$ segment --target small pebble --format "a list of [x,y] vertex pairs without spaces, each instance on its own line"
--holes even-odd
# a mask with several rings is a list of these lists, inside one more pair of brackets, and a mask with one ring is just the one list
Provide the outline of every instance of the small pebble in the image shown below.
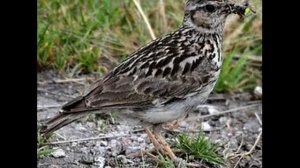
[[209,105],[200,105],[197,107],[201,113],[201,115],[215,114],[219,112],[216,108],[215,106]]
[[81,162],[85,164],[92,164],[94,162],[94,158],[88,155],[82,155]]
[[209,122],[203,122],[202,125],[203,130],[206,131],[211,131],[211,126],[207,123]]
[[95,166],[96,164],[98,168],[103,168],[105,164],[105,158],[101,156],[98,156],[94,158],[95,163],[96,161]]
[[51,157],[52,156],[56,158],[61,158],[66,156],[65,151],[59,148],[60,149],[57,149],[51,153]]
[[256,96],[259,98],[263,97],[262,96],[262,87],[260,86],[256,86],[254,90],[255,97]]
[[137,142],[141,143],[145,141],[145,139],[141,137],[138,137],[137,140]]
[[79,124],[76,124],[75,129],[81,131],[85,131],[86,129],[87,128],[83,127],[81,123],[77,123]]
[[82,152],[82,153],[87,154],[89,153],[89,149],[86,147],[84,147],[80,149]]
[[225,125],[228,119],[227,117],[220,117],[219,121],[221,125]]
[[106,141],[100,141],[100,145],[103,146],[107,146],[108,144],[108,142]]
[[121,161],[121,163],[126,164],[126,163],[129,164],[134,164],[134,162],[126,158],[126,156],[122,155],[118,155],[117,158],[117,160]]
[[111,151],[112,156],[117,156],[122,150],[122,146],[121,142],[116,140],[117,139],[112,139],[110,142],[109,147],[110,145]]

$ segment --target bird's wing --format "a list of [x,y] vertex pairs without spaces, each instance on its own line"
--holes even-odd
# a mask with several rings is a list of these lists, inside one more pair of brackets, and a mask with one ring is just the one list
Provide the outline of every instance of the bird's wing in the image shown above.
[[[155,103],[164,103],[176,98],[184,99],[188,95],[198,91],[211,80],[209,70],[206,66],[207,61],[203,54],[199,52],[203,46],[192,46],[195,45],[174,35],[171,39],[168,34],[165,38],[158,39],[141,48],[132,54],[118,66],[102,79],[95,82],[85,94],[76,100],[64,106],[63,109],[66,112],[71,112],[100,109],[107,107],[118,108],[136,108],[155,105]],[[194,70],[198,68],[195,72]]]

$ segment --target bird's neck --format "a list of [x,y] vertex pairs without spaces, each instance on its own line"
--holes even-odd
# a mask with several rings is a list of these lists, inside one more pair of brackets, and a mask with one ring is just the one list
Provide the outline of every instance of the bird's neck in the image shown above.
[[182,21],[181,27],[187,28],[189,29],[193,29],[198,32],[204,34],[218,34],[223,35],[224,25],[225,27],[225,22],[221,22],[218,24],[214,26],[216,27],[210,27],[206,25],[197,25],[193,23],[192,22],[191,20],[184,18],[183,23]]
[[181,31],[181,33],[186,34],[192,35],[197,37],[201,37],[198,42],[201,42],[202,40],[215,38],[216,35],[218,35],[219,41],[218,41],[221,46],[223,42],[223,29],[222,29],[215,31],[205,29],[199,28],[201,27],[196,27],[192,26],[189,24],[182,24],[177,31]]

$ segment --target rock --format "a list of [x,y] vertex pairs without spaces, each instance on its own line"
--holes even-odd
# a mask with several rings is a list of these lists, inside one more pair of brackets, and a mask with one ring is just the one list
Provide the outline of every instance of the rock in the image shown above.
[[260,86],[256,86],[254,90],[254,93],[257,98],[261,98],[262,96],[262,87]]
[[88,155],[82,155],[80,162],[86,164],[92,164],[94,162],[94,158]]
[[96,144],[96,146],[102,146],[106,147],[108,144],[108,142],[106,141],[97,141]]
[[80,149],[82,152],[82,153],[87,154],[89,153],[89,149],[86,147],[84,147]]
[[94,158],[95,164],[95,166],[96,164],[98,168],[103,168],[105,164],[105,158],[101,156],[97,156]]
[[203,131],[211,131],[211,126],[207,123],[209,122],[203,122],[202,125]]
[[77,123],[79,124],[76,124],[75,129],[81,131],[85,131],[86,129],[87,128],[83,127],[81,123]]
[[214,114],[219,112],[216,108],[215,106],[209,105],[201,105],[197,106],[198,109],[201,113],[201,115]]
[[140,137],[146,140],[148,137],[149,136],[145,133],[144,133],[140,135]]
[[110,142],[109,146],[111,150],[111,155],[113,156],[117,156],[122,150],[122,146],[121,142],[116,140],[117,139],[112,139]]
[[96,124],[93,122],[87,122],[86,125],[88,128],[93,128],[91,129],[96,128]]
[[257,122],[257,121],[250,120],[244,124],[243,129],[244,130],[245,130],[255,133],[253,132],[257,132],[257,131],[260,127],[260,126]]
[[119,161],[123,164],[134,164],[134,162],[126,158],[126,156],[122,155],[118,155],[117,158],[118,162]]
[[56,158],[61,158],[66,156],[65,151],[59,148],[57,149],[51,153],[51,157],[52,156]]
[[188,128],[189,124],[185,121],[181,121],[180,123],[179,121],[179,127],[184,128]]
[[219,121],[221,125],[225,125],[228,120],[228,118],[226,117],[220,117]]
[[141,150],[141,147],[139,146],[128,146],[126,149],[125,154],[128,155],[133,154],[131,153],[137,152]]
[[107,147],[99,146],[95,146],[91,149],[91,153],[94,155],[98,155],[105,156],[107,151]]
[[145,140],[145,139],[141,137],[138,137],[137,140],[137,142],[141,143],[146,141]]

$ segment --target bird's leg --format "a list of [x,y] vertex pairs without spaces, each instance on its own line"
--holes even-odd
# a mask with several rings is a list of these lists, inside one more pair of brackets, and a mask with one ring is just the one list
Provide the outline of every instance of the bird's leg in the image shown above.
[[180,121],[176,120],[174,121],[173,121],[169,123],[168,123],[164,126],[167,126],[167,129],[172,130],[175,128],[177,128],[179,126],[179,122]]
[[182,119],[184,119],[188,118],[189,114],[187,113],[184,118],[179,120],[175,120],[171,122],[166,124],[165,126],[167,126],[167,129],[171,131],[172,130],[178,127],[179,127],[180,122],[184,120]]
[[147,128],[144,128],[144,129],[152,143],[156,149],[161,150],[162,148],[161,144],[159,144],[159,143],[156,139],[155,137],[149,129],[150,128],[145,127]]
[[163,146],[164,151],[163,152],[169,156],[171,158],[175,160],[176,158],[176,156],[161,134],[162,125],[161,124],[157,124],[159,125],[155,125],[153,128],[153,131],[155,136],[158,140]]
[[[185,165],[185,161],[179,158],[177,158],[173,151],[171,149],[169,145],[167,144],[160,131],[161,131],[162,126],[160,123],[159,125],[155,125],[153,128],[154,136],[152,133],[148,128],[145,128],[146,133],[147,133],[149,138],[153,144],[156,149],[157,149],[164,154],[168,156],[172,159],[174,160],[175,164],[178,167],[186,167]],[[158,142],[157,140],[158,138]]]

